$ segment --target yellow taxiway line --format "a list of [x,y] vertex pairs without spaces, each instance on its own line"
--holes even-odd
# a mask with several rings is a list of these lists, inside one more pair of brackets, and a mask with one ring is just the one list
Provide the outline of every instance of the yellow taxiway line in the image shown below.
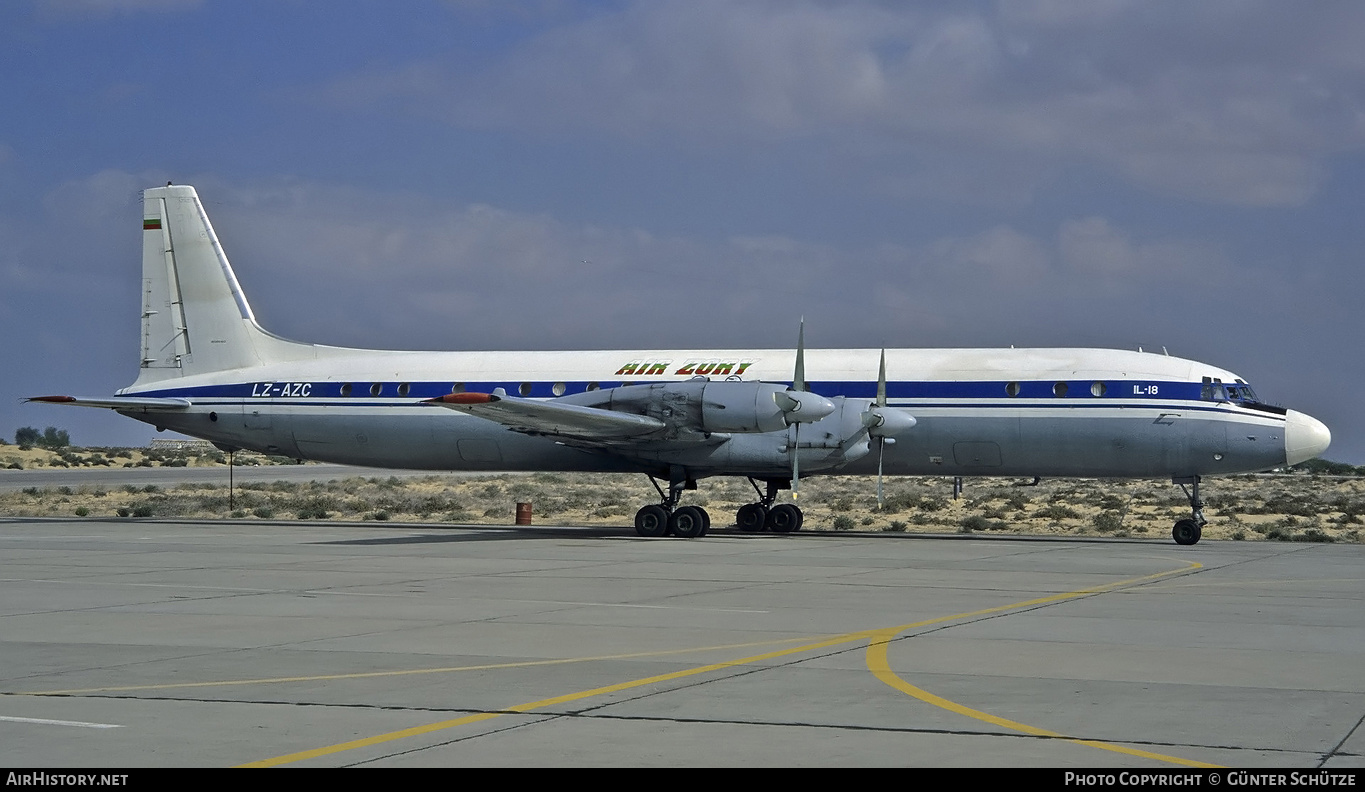
[[509,714],[527,713],[553,706],[787,656],[862,640],[869,640],[866,658],[867,667],[882,682],[925,703],[1006,729],[1036,736],[1063,739],[1082,745],[1186,766],[1213,767],[1202,762],[1135,749],[1107,742],[1081,739],[989,714],[935,695],[904,681],[890,669],[886,647],[902,633],[926,626],[1048,604],[1107,592],[1203,568],[1199,563],[1189,562],[1188,567],[1124,580],[1109,584],[968,612],[939,617],[894,627],[853,632],[770,652],[586,690],[508,707],[502,710],[475,714],[248,763],[240,767],[272,767],[304,761],[489,720]]
[[1189,562],[1189,567],[1086,589],[940,619],[934,619],[879,631],[874,634],[866,652],[866,666],[879,680],[891,687],[924,702],[959,715],[985,722],[1006,729],[1036,736],[1062,739],[1081,745],[1186,766],[1211,768],[1217,765],[1146,751],[1108,742],[1075,738],[1053,731],[997,716],[949,700],[924,690],[905,681],[890,668],[888,649],[891,642],[902,632],[954,618],[974,617],[1010,609],[1033,606],[1110,591],[1123,586],[1135,585],[1203,567],[1199,563]]
[[383,734],[311,750],[294,753],[242,765],[239,767],[272,767],[375,745],[496,718],[508,714],[526,713],[551,706],[674,680],[825,647],[840,645],[856,639],[870,637],[870,633],[860,632],[735,660],[727,661],[572,693],[513,706],[496,712],[481,713]]

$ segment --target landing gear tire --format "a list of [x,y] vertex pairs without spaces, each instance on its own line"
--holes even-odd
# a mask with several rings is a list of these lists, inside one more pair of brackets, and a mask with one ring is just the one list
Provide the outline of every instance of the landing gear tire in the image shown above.
[[764,530],[768,515],[768,509],[759,503],[744,505],[738,509],[736,516],[736,525],[740,531],[749,532],[755,532]]
[[669,526],[670,520],[669,513],[660,505],[647,505],[638,510],[635,517],[635,526],[638,536],[652,538],[664,536]]
[[801,510],[794,505],[785,503],[774,506],[768,513],[765,525],[770,531],[782,533],[791,533],[799,530],[803,522],[803,515]]
[[668,517],[667,524],[669,532],[680,538],[695,538],[700,536],[704,533],[708,521],[703,510],[695,506],[685,506],[674,511],[672,515]]
[[1175,523],[1172,532],[1172,536],[1175,542],[1180,545],[1194,545],[1199,541],[1202,535],[1202,528],[1196,520],[1192,519],[1183,519]]

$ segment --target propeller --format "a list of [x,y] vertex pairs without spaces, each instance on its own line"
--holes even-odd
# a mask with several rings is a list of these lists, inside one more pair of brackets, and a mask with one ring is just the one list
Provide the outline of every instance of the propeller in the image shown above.
[[809,392],[805,377],[804,350],[804,316],[800,324],[794,374],[791,387],[786,391],[774,392],[773,400],[783,412],[785,419],[793,428],[792,463],[792,494],[795,501],[799,496],[799,437],[801,424],[818,421],[834,412],[835,406],[833,402],[820,395]]
[[[886,404],[886,373],[885,350],[883,347],[880,356],[879,371],[875,404],[876,408],[884,408]],[[886,440],[885,436],[878,434],[878,441],[877,505],[880,512],[884,502],[883,483],[883,457]],[[881,427],[885,422],[885,415],[879,412],[877,414],[880,419],[876,428]],[[870,430],[874,427],[869,427],[869,433],[872,434]]]
[[887,406],[887,387],[885,349],[881,350],[876,397],[873,405],[861,417],[870,437],[876,437],[878,442],[877,502],[879,510],[883,505],[884,500],[883,483],[883,458],[885,445],[895,443],[895,438],[889,436],[911,428],[917,423],[915,418],[899,410],[891,409]]
[[[799,322],[798,340],[793,381],[790,392],[799,393],[808,392],[805,380],[804,351],[804,316]],[[799,438],[801,421],[797,420],[793,423],[792,474],[791,484],[793,501],[799,499]],[[794,402],[790,409],[785,408],[789,422],[803,405],[800,400],[788,394],[775,394],[775,400],[778,395],[786,397],[787,401]],[[779,407],[783,406],[779,401]]]

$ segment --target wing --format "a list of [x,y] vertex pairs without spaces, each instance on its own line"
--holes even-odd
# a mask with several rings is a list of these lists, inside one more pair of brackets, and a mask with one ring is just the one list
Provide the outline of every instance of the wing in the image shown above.
[[474,393],[451,394],[426,401],[425,403],[449,408],[495,422],[521,433],[571,438],[594,444],[609,444],[642,440],[667,428],[664,422],[649,416],[552,401],[544,401],[508,396],[503,388],[498,388],[492,394]]
[[191,405],[190,400],[173,398],[127,397],[111,397],[91,398],[54,395],[26,398],[25,402],[35,402],[110,409],[122,412],[172,412],[188,409]]

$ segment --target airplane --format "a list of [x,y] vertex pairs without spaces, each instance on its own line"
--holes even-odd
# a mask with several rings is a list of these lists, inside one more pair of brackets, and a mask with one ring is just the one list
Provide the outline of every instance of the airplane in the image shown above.
[[[757,496],[734,516],[740,530],[797,531],[804,521],[797,502],[801,475],[868,475],[884,476],[1169,478],[1186,492],[1191,514],[1175,523],[1171,536],[1181,546],[1198,543],[1205,522],[1198,488],[1203,477],[1261,471],[1314,458],[1330,446],[1330,430],[1302,412],[1264,403],[1244,380],[1226,369],[1164,354],[1103,349],[805,349],[803,321],[796,349],[448,352],[355,349],[294,342],[267,332],[258,324],[194,187],[170,184],[143,192],[142,354],[137,381],[109,397],[40,396],[30,401],[109,409],[151,425],[211,441],[220,448],[363,466],[459,471],[575,471],[646,473],[660,499],[637,510],[634,529],[643,537],[705,535],[711,520],[705,509],[681,502],[702,478],[747,476]],[[776,503],[781,491],[790,489],[794,503]]]

